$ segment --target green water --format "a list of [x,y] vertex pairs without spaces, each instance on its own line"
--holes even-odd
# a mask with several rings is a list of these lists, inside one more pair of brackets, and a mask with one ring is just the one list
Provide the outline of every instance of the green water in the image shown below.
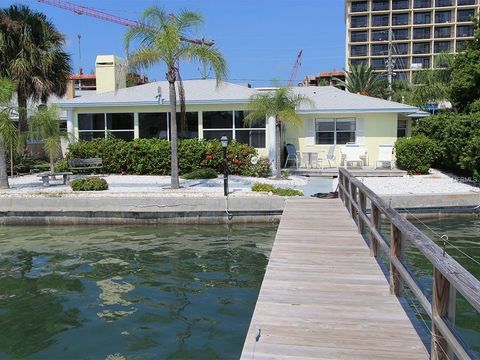
[[0,359],[104,359],[113,354],[120,354],[119,359],[238,359],[261,284],[277,226],[263,225],[210,226],[108,227],[67,226],[63,227],[0,227]]
[[[442,242],[434,233],[441,235],[446,234],[451,245],[447,245],[446,251],[464,267],[478,279],[480,279],[480,266],[474,260],[480,262],[480,218],[458,217],[460,218],[446,218],[411,220],[410,221],[440,246],[442,246]],[[480,354],[480,315],[457,291],[456,324],[455,328],[461,336],[476,352]],[[431,263],[415,248],[407,241],[405,251],[405,263],[415,277],[430,300],[432,292],[432,275],[433,271]],[[428,317],[419,303],[410,299],[411,305],[419,320],[423,322],[425,328],[430,329],[431,325]]]

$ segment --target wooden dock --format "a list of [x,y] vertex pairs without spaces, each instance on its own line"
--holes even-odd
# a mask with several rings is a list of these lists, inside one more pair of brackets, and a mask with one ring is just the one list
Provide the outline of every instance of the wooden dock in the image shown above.
[[[242,359],[406,359],[428,359],[429,355],[419,335],[397,297],[390,294],[389,283],[374,257],[369,255],[369,249],[348,212],[339,199],[301,199],[288,200],[280,223],[258,299],[242,353]],[[255,339],[260,328],[260,339]]]

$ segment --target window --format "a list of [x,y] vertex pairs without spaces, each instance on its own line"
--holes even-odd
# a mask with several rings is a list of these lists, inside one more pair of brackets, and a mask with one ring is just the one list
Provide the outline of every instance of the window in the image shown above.
[[407,135],[407,120],[401,120],[399,119],[397,123],[397,138],[406,137]]
[[414,8],[428,8],[432,7],[432,1],[430,0],[414,0]]
[[414,43],[413,46],[413,53],[416,54],[425,54],[430,53],[430,43]]
[[405,55],[409,53],[409,44],[407,43],[395,43],[394,46],[394,52],[399,55]]
[[408,57],[397,57],[395,58],[394,59],[394,69],[399,70],[404,69],[408,69],[410,66],[410,62]]
[[458,6],[471,5],[475,5],[476,0],[457,0],[457,4]]
[[363,12],[368,10],[368,5],[367,1],[360,1],[356,2],[352,2],[351,7],[351,12]]
[[412,68],[417,69],[428,69],[430,66],[430,57],[413,57],[412,60]]
[[414,24],[427,24],[431,23],[431,13],[429,12],[419,12],[414,14]]
[[436,27],[434,33],[435,38],[447,38],[451,37],[451,28],[449,27]]
[[393,0],[392,3],[392,8],[393,10],[404,9],[408,9],[409,7],[409,0]]
[[350,36],[351,36],[351,42],[363,42],[367,41],[368,35],[369,34],[365,31],[359,31],[361,32],[356,31],[358,32],[352,32]]
[[386,44],[373,44],[371,48],[371,55],[373,56],[380,55],[384,55],[388,53],[388,45]]
[[354,28],[366,27],[368,22],[368,20],[367,16],[352,16],[351,19],[351,27]]
[[450,52],[451,46],[450,42],[448,41],[436,41],[434,44],[434,52],[437,53],[446,52]]
[[398,80],[407,80],[409,76],[409,73],[408,72],[404,72],[400,71],[395,73],[397,81]]
[[392,25],[408,25],[409,21],[409,14],[407,13],[404,13],[400,14],[393,14],[392,17]]
[[389,1],[387,0],[373,0],[372,7],[372,11],[380,11],[389,10]]
[[447,23],[451,22],[452,18],[451,15],[451,11],[437,11],[435,14],[435,23]]
[[388,39],[388,31],[382,30],[378,30],[376,31],[372,31],[371,36],[371,40],[374,41],[387,41]]
[[315,119],[315,143],[319,145],[326,144],[345,144],[351,142],[355,142],[356,138],[356,120],[353,118],[340,118],[336,119]]
[[353,66],[367,65],[368,62],[367,59],[353,59],[351,60],[350,61],[350,65]]
[[474,30],[473,26],[468,26],[457,26],[457,37],[470,37],[474,35]]
[[416,28],[414,29],[413,30],[413,39],[429,39],[431,36],[431,32],[430,28]]
[[463,49],[466,45],[466,40],[457,40],[456,43],[456,51],[459,51]]
[[203,112],[203,134],[205,139],[219,139],[225,134],[229,140],[234,139],[241,143],[245,143],[257,148],[266,148],[266,133],[265,131],[266,123],[264,119],[258,121],[251,124],[245,123],[244,119],[247,113],[243,111],[211,111],[209,112]]
[[457,22],[468,22],[472,20],[472,17],[473,19],[475,15],[475,11],[472,9],[470,10],[458,10],[457,13]]
[[383,59],[371,59],[371,67],[375,70],[381,70],[385,69],[385,59],[381,58]]
[[389,15],[373,15],[372,18],[372,26],[376,27],[381,26],[388,26],[389,24]]
[[82,140],[90,140],[94,138],[105,138],[107,134],[111,134],[116,137],[126,140],[132,140],[134,137],[134,117],[133,113],[99,113],[95,114],[78,114],[78,124],[79,138]]
[[147,138],[168,139],[168,123],[167,119],[169,114],[167,113],[139,113],[139,138]]
[[351,46],[351,51],[350,55],[353,56],[366,56],[367,54],[367,46],[365,45],[353,45],[355,46]]
[[408,40],[409,38],[409,29],[394,29],[393,32],[393,36],[394,40]]
[[186,117],[185,122],[182,122],[181,114],[179,111],[176,115],[177,128],[178,138],[187,139],[198,138],[198,112],[186,112],[185,115]]
[[441,7],[452,6],[452,0],[435,0],[435,3],[436,7]]

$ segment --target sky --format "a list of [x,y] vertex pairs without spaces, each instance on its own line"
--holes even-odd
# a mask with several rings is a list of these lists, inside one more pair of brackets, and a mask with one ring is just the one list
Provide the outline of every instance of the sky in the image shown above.
[[[299,82],[305,76],[335,69],[343,69],[345,62],[345,41],[344,0],[145,0],[68,0],[73,4],[86,6],[136,21],[144,9],[152,5],[159,5],[171,13],[183,9],[198,11],[203,15],[205,24],[199,36],[214,40],[216,45],[226,58],[229,70],[228,80],[238,83],[249,83],[255,86],[271,86],[273,80],[285,84],[289,78],[298,53],[303,49],[301,64],[296,78]],[[122,57],[126,56],[123,38],[126,30],[125,26],[77,14],[32,0],[0,0],[1,7],[7,7],[13,4],[23,4],[44,13],[66,37],[66,51],[70,53],[75,73],[81,66],[86,74],[95,70],[95,57],[100,54],[113,54]],[[181,72],[183,79],[201,78],[201,72],[198,65],[181,64]],[[150,80],[165,80],[165,69],[159,65],[145,71]],[[81,36],[79,49],[78,35]]]

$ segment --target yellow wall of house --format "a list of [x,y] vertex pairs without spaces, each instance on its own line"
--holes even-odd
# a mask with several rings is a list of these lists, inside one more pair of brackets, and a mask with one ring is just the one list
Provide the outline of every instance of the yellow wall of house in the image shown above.
[[[320,157],[325,157],[328,151],[330,145],[312,145],[308,143],[307,125],[305,121],[314,121],[314,119],[327,118],[353,118],[357,119],[357,143],[367,148],[368,154],[367,166],[375,167],[378,156],[378,146],[381,144],[394,144],[397,139],[397,125],[398,113],[366,113],[364,114],[326,115],[302,115],[303,122],[299,126],[293,127],[291,126],[286,129],[284,136],[284,142],[294,144],[298,152],[316,152],[320,154]],[[364,124],[363,133],[364,140],[359,138],[358,118],[364,119],[363,124]],[[344,145],[336,145],[335,152],[335,156],[338,162],[341,158],[340,148]]]

